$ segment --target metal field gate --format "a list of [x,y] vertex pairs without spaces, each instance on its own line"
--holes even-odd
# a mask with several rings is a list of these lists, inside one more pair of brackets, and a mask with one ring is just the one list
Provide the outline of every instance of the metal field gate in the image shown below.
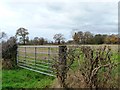
[[59,46],[19,46],[18,49],[17,60],[17,64],[19,67],[34,71],[39,73],[51,76],[55,76],[54,71],[53,73],[52,62],[53,58],[54,58],[58,59],[59,55],[58,56],[59,52]]

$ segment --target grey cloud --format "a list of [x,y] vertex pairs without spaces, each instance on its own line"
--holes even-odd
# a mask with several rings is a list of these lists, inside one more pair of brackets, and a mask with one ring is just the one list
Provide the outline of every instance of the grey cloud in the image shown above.
[[117,31],[117,4],[115,3],[89,3],[91,2],[87,3],[76,2],[72,3],[66,2],[56,2],[52,3],[48,2],[32,3],[18,3],[11,2],[6,4],[10,9],[10,10],[16,13],[17,17],[12,19],[10,18],[5,23],[4,21],[0,22],[1,25],[4,25],[11,28],[11,31],[17,27],[19,27],[23,26],[28,28],[31,34],[30,33],[31,38],[33,34],[35,35],[44,36],[47,38],[52,39],[52,36],[56,33],[64,33],[65,36],[68,40],[70,37],[71,30],[77,28],[80,30],[86,31],[90,31],[96,33],[116,33]]

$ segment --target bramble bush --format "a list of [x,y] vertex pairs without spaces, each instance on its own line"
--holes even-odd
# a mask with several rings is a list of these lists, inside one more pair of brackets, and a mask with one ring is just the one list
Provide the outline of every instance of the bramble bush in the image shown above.
[[[66,64],[63,64],[58,61],[55,61],[54,66],[55,70],[59,83],[62,87],[63,88],[69,88],[69,86],[66,82],[67,82],[68,79],[67,78],[68,73],[73,64],[77,63],[74,61],[78,61],[78,63],[76,67],[77,71],[79,70],[80,74],[82,74],[78,76],[80,76],[82,75],[83,78],[86,86],[84,87],[91,88],[117,88],[119,87],[118,84],[119,79],[117,75],[118,66],[120,63],[118,62],[113,62],[115,61],[113,60],[118,58],[113,58],[113,53],[111,52],[111,48],[108,46],[100,47],[97,49],[92,48],[88,46],[80,46],[82,47],[78,47],[69,49],[67,53],[66,54]],[[72,76],[78,79],[77,81],[81,82],[81,77],[79,77],[76,75]],[[75,83],[77,82],[73,82],[71,83]],[[74,87],[75,86],[71,86],[70,87]],[[80,88],[79,86],[78,88]]]

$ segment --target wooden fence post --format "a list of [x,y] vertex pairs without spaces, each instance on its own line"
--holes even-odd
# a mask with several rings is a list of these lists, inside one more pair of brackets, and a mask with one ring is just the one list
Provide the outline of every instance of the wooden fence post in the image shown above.
[[59,59],[60,63],[61,63],[65,65],[66,65],[66,58],[67,50],[67,46],[59,46]]
[[59,67],[59,75],[57,76],[60,86],[60,87],[65,88],[66,87],[65,82],[66,73],[65,72],[67,62],[66,64],[67,57],[66,59],[67,51],[67,46],[59,46],[59,63],[60,63],[58,67]]

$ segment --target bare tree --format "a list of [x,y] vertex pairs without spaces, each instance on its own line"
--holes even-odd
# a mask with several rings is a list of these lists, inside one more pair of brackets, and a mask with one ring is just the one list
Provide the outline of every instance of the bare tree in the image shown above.
[[59,44],[61,44],[62,40],[63,42],[65,38],[64,38],[63,34],[58,33],[60,34],[55,34],[53,38],[55,41],[56,42]]
[[27,35],[29,34],[27,29],[23,28],[19,28],[16,33],[16,37],[19,36],[21,41],[22,41],[25,46],[28,36]]

